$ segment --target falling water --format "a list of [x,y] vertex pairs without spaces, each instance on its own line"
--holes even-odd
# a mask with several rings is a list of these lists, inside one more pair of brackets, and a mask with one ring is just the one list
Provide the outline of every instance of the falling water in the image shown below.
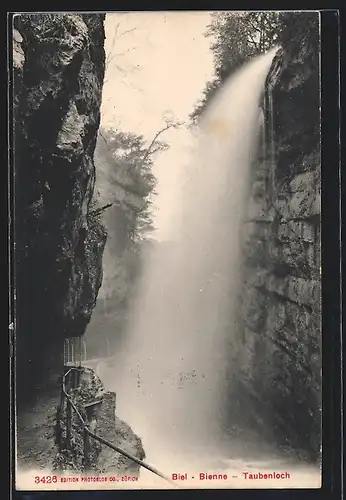
[[240,233],[245,213],[250,181],[250,166],[256,158],[261,119],[259,105],[265,82],[276,48],[251,61],[230,78],[217,93],[201,120],[198,146],[181,182],[181,199],[174,215],[180,218],[180,234],[176,241],[157,245],[147,260],[123,344],[112,376],[117,394],[117,412],[142,439],[148,460],[160,467],[172,461],[169,473],[177,469],[173,463],[183,469],[194,460],[210,455],[224,438],[224,418],[227,384],[226,380],[232,339],[234,335],[235,299],[239,287],[241,254]]

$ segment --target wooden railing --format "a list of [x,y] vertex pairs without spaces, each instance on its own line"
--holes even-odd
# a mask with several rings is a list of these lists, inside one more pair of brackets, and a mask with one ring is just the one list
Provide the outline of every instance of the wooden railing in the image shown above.
[[[79,375],[81,372],[82,368],[71,367],[64,375],[62,381],[62,392],[67,404],[66,411],[67,415],[66,430],[66,439],[68,443],[71,439],[72,421],[72,411],[74,411],[80,422],[83,436],[84,464],[84,469],[87,473],[90,469],[90,438],[91,438],[126,457],[142,467],[146,469],[167,481],[176,487],[178,486],[169,478],[155,468],[108,441],[102,438],[90,430],[87,422],[85,421],[80,412],[72,400],[66,389],[66,378],[73,372],[73,384],[75,388],[78,384]],[[63,404],[61,404],[61,409],[63,408]]]
[[86,345],[85,341],[80,337],[73,337],[64,339],[64,366],[81,366],[82,362],[87,358]]

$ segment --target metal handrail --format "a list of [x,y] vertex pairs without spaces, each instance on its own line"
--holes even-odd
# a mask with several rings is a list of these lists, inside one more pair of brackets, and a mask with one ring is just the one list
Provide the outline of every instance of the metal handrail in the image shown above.
[[67,376],[74,370],[81,371],[80,368],[71,367],[64,375],[62,381],[62,390],[67,401],[71,406],[77,415],[82,425],[83,431],[97,441],[104,445],[128,458],[139,465],[167,481],[176,487],[178,486],[168,477],[156,469],[145,462],[133,456],[124,450],[107,441],[91,431],[77,408],[70,397],[66,390],[66,385],[65,381]]

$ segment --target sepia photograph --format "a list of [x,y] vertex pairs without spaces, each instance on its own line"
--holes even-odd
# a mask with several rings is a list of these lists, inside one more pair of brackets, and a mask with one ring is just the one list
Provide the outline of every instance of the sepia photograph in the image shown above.
[[11,68],[13,159],[10,174],[13,191],[13,290],[11,334],[13,379],[15,488],[22,491],[83,490],[321,488],[322,438],[322,330],[321,296],[320,11],[176,11],[142,11],[19,13],[13,14]]

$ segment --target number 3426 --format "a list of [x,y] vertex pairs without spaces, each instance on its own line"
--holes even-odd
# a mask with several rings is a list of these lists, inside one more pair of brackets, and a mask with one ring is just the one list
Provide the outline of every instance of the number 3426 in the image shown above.
[[47,484],[52,483],[56,483],[57,481],[57,476],[35,476],[35,482],[36,484],[41,483],[45,483]]

